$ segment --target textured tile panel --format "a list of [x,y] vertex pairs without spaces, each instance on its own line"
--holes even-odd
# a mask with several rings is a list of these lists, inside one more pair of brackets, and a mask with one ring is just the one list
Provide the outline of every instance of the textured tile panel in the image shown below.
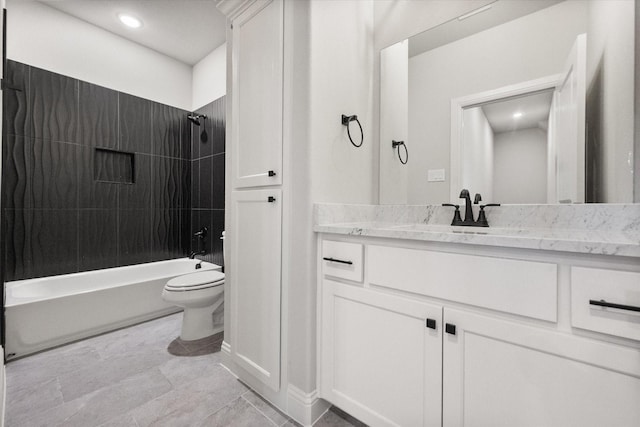
[[152,153],[157,155],[166,156],[177,158],[181,158],[181,121],[184,117],[179,109],[158,103],[153,103],[152,110]]
[[59,208],[69,209],[78,207],[78,168],[80,151],[81,147],[77,145],[37,139],[32,144],[33,159],[32,180],[33,208]]
[[32,215],[33,220],[30,227],[25,230],[25,242],[31,246],[32,263],[29,270],[29,277],[42,277],[77,272],[78,268],[77,250],[78,246],[78,210],[33,210]]
[[2,91],[3,103],[3,133],[25,136],[30,134],[30,129],[29,125],[30,121],[29,112],[29,77],[30,67],[24,64],[8,60],[4,78],[5,77],[7,84],[15,89],[8,88]]
[[118,227],[117,220],[117,209],[109,210],[80,210],[79,215],[79,270],[83,271],[114,267],[117,266],[117,231]]
[[152,182],[153,194],[152,199],[153,207],[163,209],[177,209],[183,207],[186,199],[184,193],[184,184],[185,176],[188,172],[183,169],[188,166],[184,160],[156,156],[152,156]]
[[152,248],[153,252],[152,259],[154,261],[183,257],[185,255],[182,249],[181,240],[181,236],[180,221],[181,211],[176,209],[157,209],[153,211],[153,221]]
[[70,142],[78,142],[78,116],[79,112],[78,103],[78,80],[31,66],[30,81],[30,111],[32,127],[31,135],[35,138],[57,141]]
[[113,90],[85,82],[79,81],[79,141],[84,145],[114,149],[118,149],[118,92]]
[[126,210],[122,209],[118,211],[118,220],[119,224],[118,235],[118,265],[128,265],[152,261],[152,210]]
[[119,149],[125,151],[150,154],[152,153],[151,136],[151,111],[152,101],[147,100],[123,93],[119,93],[119,118],[120,140]]
[[225,209],[225,158],[224,154],[219,154],[212,157],[212,208],[217,209]]
[[2,157],[2,207],[9,209],[17,208],[18,209],[31,207],[31,179],[30,175],[32,171],[32,150],[33,142],[27,138],[11,135],[5,135],[3,144]]
[[199,208],[208,209],[212,209],[213,183],[213,157],[206,157],[199,160]]

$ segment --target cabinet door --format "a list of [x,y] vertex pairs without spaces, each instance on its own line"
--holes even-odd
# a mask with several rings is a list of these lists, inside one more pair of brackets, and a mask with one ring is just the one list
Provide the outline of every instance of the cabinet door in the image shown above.
[[263,0],[256,3],[233,21],[232,65],[233,69],[232,102],[232,188],[242,188],[282,184],[283,68],[283,0]]
[[231,229],[232,251],[232,260],[230,264],[231,320],[231,354],[235,362],[255,377],[277,392],[280,385],[280,341],[281,261],[281,219],[282,215],[280,190],[257,190],[232,193],[232,225]]
[[[320,376],[321,396],[369,425],[378,426],[439,426],[441,422],[441,307],[423,303],[325,279],[322,285],[321,371]],[[435,320],[435,329],[426,328],[426,319]]]
[[455,325],[455,335],[445,333],[443,337],[443,426],[449,426],[627,426],[637,425],[640,418],[640,350],[605,343],[553,331],[445,308],[444,313],[445,324]]

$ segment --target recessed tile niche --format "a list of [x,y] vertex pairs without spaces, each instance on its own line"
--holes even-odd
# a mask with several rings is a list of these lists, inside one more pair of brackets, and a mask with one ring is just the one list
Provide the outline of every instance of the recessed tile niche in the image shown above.
[[134,153],[125,152],[107,149],[97,148],[95,150],[93,170],[95,181],[111,183],[135,184],[135,157]]

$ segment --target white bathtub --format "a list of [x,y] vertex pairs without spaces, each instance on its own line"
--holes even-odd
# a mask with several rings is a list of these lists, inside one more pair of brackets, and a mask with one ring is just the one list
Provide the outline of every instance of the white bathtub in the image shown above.
[[163,287],[168,280],[174,277],[193,272],[221,268],[214,264],[203,262],[201,270],[196,270],[195,266],[199,261],[185,258],[130,266],[10,282],[5,285],[6,300],[5,304],[6,338],[5,351],[8,359],[22,356],[94,335],[179,311],[181,308],[165,303],[161,297]]

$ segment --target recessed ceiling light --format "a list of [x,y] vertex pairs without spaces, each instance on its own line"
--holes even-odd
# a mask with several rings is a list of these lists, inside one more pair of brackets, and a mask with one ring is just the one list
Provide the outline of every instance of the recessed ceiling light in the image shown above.
[[140,28],[142,25],[142,21],[139,19],[131,15],[122,13],[117,15],[119,16],[118,17],[121,22],[126,26],[132,28]]
[[513,118],[515,119],[519,118],[523,116],[523,113],[521,112],[517,112],[513,114]]

